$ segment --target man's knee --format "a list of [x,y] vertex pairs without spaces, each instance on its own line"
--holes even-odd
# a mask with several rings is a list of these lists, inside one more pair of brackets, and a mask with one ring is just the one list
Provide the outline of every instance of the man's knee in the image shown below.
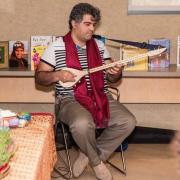
[[136,119],[134,115],[133,114],[129,114],[128,117],[127,115],[125,119],[124,117],[123,124],[120,120],[118,124],[118,125],[121,130],[124,130],[125,133],[130,134],[134,129],[136,125]]
[[95,130],[95,126],[93,122],[93,120],[89,120],[84,118],[80,118],[82,119],[79,119],[73,122],[70,126],[70,130],[72,134],[78,134],[83,136],[84,134],[84,136],[89,133],[93,130],[93,131]]
[[136,125],[137,121],[136,123],[136,119],[134,115],[130,115],[132,116],[129,116],[126,127],[127,129],[127,131],[131,133],[134,129]]

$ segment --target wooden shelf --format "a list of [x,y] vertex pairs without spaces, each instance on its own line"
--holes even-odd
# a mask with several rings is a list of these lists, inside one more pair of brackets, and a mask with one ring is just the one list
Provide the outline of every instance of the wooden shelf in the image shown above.
[[0,77],[34,77],[34,71],[32,71],[29,69],[23,70],[19,70],[16,68],[8,68],[4,69],[0,69]]
[[[180,68],[176,67],[176,65],[175,64],[171,64],[169,68],[156,68],[146,71],[124,71],[123,73],[123,77],[126,78],[180,78]],[[31,69],[23,70],[19,70],[14,68],[12,69],[0,69],[0,77],[34,77],[34,71],[29,70]]]
[[[180,88],[180,68],[177,68],[176,65],[172,65],[168,68],[164,69],[158,69],[158,68],[151,70],[145,71],[123,72],[123,77],[121,82],[117,86],[121,93],[120,100],[123,103],[180,103],[180,94],[179,96]],[[39,86],[35,83],[34,76],[34,71],[28,70],[21,71],[13,69],[7,70],[9,69],[1,69],[0,72],[0,102],[4,102],[43,103],[54,103],[54,86],[50,87]]]
[[128,78],[134,78],[132,77],[137,78],[180,78],[180,68],[178,68],[175,64],[171,64],[169,68],[157,68],[151,69],[147,71],[124,71],[123,73],[123,77]]

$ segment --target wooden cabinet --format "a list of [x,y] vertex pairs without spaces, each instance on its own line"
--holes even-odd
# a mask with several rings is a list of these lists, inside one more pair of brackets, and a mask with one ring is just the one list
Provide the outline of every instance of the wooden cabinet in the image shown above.
[[[117,85],[120,90],[120,101],[123,103],[180,103],[180,69],[177,69],[175,65],[171,65],[170,69],[158,69],[146,72],[143,71],[139,72],[123,72],[123,78],[120,84]],[[30,71],[6,71],[0,70],[0,102],[12,102],[35,103],[49,103],[54,102],[54,87],[44,87],[36,85],[34,79],[34,72]]]

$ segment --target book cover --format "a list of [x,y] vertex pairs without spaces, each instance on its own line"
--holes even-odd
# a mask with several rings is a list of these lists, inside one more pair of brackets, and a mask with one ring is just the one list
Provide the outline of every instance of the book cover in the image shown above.
[[[136,61],[131,62],[129,63],[124,67],[124,71],[147,71],[148,69],[148,57],[145,57],[141,58]],[[130,58],[134,56],[138,56],[136,55],[147,53],[148,50],[146,49],[142,49],[131,46],[124,46],[121,51],[120,53],[121,53],[123,61],[125,59],[126,59]]]
[[13,41],[9,41],[9,67],[12,68],[17,68],[19,70],[23,70],[27,69],[30,64],[30,62],[28,62],[28,51],[29,53],[28,41],[26,40],[11,40]]
[[52,42],[56,41],[57,40],[63,36],[53,35],[52,38]]
[[149,44],[158,45],[164,46],[167,50],[160,55],[158,56],[153,57],[149,57],[149,67],[152,68],[165,68],[169,67],[170,63],[170,40],[165,38],[158,38],[160,39],[156,38],[158,39],[151,39],[149,40]]
[[39,63],[42,55],[45,50],[52,41],[52,36],[31,36],[31,70],[36,70],[37,66]]
[[178,36],[177,41],[177,67],[180,67],[180,36]]
[[0,44],[0,68],[8,68],[8,41],[1,41]]

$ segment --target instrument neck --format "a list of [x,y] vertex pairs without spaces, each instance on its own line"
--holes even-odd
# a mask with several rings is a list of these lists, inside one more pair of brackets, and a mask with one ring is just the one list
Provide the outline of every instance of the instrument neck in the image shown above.
[[90,69],[89,72],[89,73],[93,73],[101,70],[107,69],[113,67],[118,64],[125,65],[130,62],[134,61],[134,60],[138,59],[139,62],[140,60],[141,62],[142,58],[149,56],[148,55],[147,53],[142,53],[144,54],[140,54],[134,57],[132,57],[122,60],[115,61],[115,62],[104,65]]

